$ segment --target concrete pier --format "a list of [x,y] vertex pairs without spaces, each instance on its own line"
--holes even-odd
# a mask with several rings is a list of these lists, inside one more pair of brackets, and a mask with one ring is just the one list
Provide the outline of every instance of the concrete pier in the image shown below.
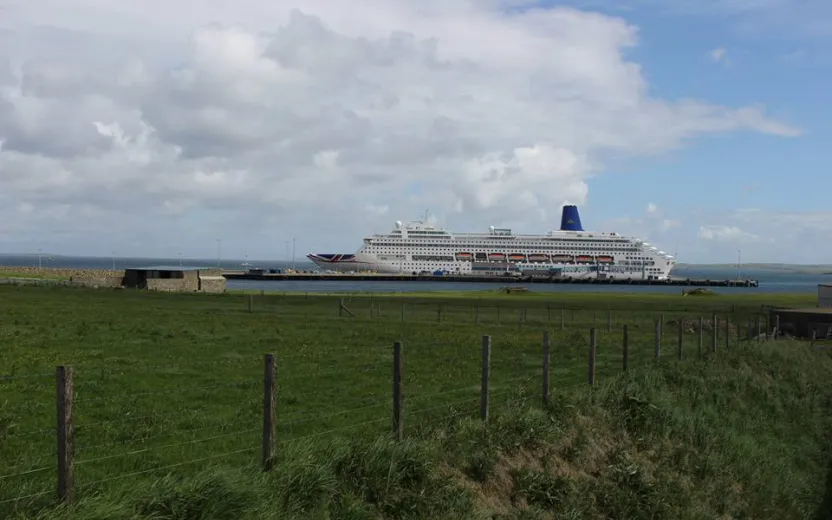
[[292,280],[303,281],[353,281],[426,282],[467,282],[513,284],[578,284],[611,285],[670,286],[715,287],[736,287],[753,288],[759,285],[757,280],[712,280],[672,278],[668,280],[624,279],[575,278],[565,277],[461,275],[443,275],[439,276],[427,275],[368,274],[296,273],[282,273],[235,271],[224,271],[223,276],[229,280],[282,281]]

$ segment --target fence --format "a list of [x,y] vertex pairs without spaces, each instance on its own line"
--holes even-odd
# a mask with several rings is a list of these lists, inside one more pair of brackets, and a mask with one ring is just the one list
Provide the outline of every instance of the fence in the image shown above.
[[[358,427],[379,433],[384,422],[395,439],[402,439],[408,429],[429,425],[429,421],[411,421],[417,413],[450,411],[439,416],[440,421],[475,414],[488,423],[496,397],[507,397],[512,404],[532,400],[548,404],[553,386],[566,386],[582,364],[585,384],[595,385],[601,367],[606,375],[629,370],[635,360],[660,360],[663,354],[666,324],[676,329],[673,359],[708,356],[743,341],[764,341],[777,335],[760,333],[760,320],[749,321],[746,327],[714,315],[709,319],[679,319],[674,323],[661,316],[654,320],[651,345],[635,342],[629,325],[623,325],[618,333],[605,335],[603,345],[598,344],[603,331],[591,326],[586,344],[576,336],[567,337],[557,349],[547,329],[530,356],[517,350],[492,349],[492,336],[485,334],[479,347],[477,380],[466,385],[424,393],[426,386],[417,375],[409,377],[405,368],[406,350],[403,343],[396,341],[382,366],[362,368],[366,374],[377,368],[388,374],[378,380],[392,382],[392,400],[383,390],[371,395],[387,402],[389,416],[371,413],[380,403],[351,402],[352,406],[328,412],[323,405],[330,397],[324,395],[320,405],[304,401],[292,392],[292,373],[277,378],[280,366],[273,354],[266,354],[262,364],[263,378],[194,387],[135,391],[86,397],[87,390],[80,390],[73,366],[59,366],[55,375],[56,421],[53,427],[20,432],[8,415],[0,415],[1,437],[9,450],[26,450],[26,445],[9,443],[9,439],[22,439],[32,435],[54,434],[55,452],[39,459],[40,464],[17,472],[7,464],[8,473],[0,476],[0,484],[36,475],[52,474],[54,488],[36,490],[30,481],[18,486],[16,496],[0,496],[0,507],[55,497],[70,504],[78,496],[76,470],[119,460],[121,473],[115,476],[90,469],[81,489],[94,489],[106,483],[235,456],[241,464],[252,464],[255,452],[264,471],[271,471],[280,454],[281,437],[286,437],[284,445]],[[135,405],[143,397],[162,398],[154,404],[161,407],[173,395],[182,395],[204,406],[190,411],[207,412],[204,391],[214,391],[209,403],[235,411],[223,425],[190,422],[182,408],[163,413],[136,415]],[[99,410],[104,403],[117,401],[121,418],[78,422],[79,413]],[[201,456],[171,463],[170,457],[159,456],[159,451],[176,449],[191,456],[195,445],[214,446]],[[472,375],[473,357],[469,353],[448,364],[465,370],[452,377],[460,382]],[[0,383],[50,377],[47,373],[0,377]],[[165,366],[156,384],[167,383],[171,376],[186,369]],[[297,403],[302,412],[311,408],[326,412],[293,418],[291,407]],[[175,437],[162,445],[123,450],[162,437]],[[233,395],[232,389],[248,389],[262,385],[262,397],[253,394]],[[322,419],[328,427],[317,430],[303,425]],[[518,370],[494,373],[494,369],[515,363]],[[87,443],[77,444],[78,431],[91,434]],[[151,468],[136,459],[140,455],[151,456]],[[36,403],[28,401],[17,409],[30,412]],[[467,393],[468,397],[447,402],[450,396]],[[346,416],[356,421],[344,424],[335,418]],[[187,368],[197,373],[206,369],[206,365]],[[337,369],[321,373],[327,381]],[[86,455],[93,450],[108,450],[96,456]],[[287,417],[277,416],[280,408],[287,408]],[[695,355],[691,356],[691,336],[695,341]],[[425,401],[428,405],[414,406],[409,419],[410,406]],[[155,434],[157,424],[168,433]],[[216,430],[200,437],[195,434],[208,430]],[[424,366],[437,371],[439,363]],[[582,343],[572,350],[569,341]],[[90,381],[90,389],[103,388]],[[54,456],[54,466],[44,462]],[[421,347],[411,349],[417,357]],[[278,432],[279,425],[290,432]],[[155,382],[144,381],[152,389]]]
[[336,296],[312,293],[284,296],[280,294],[262,292],[258,295],[225,295],[236,302],[242,302],[242,306],[233,308],[251,313],[260,313],[286,317],[319,318],[328,320],[337,315],[339,319],[358,322],[443,323],[481,325],[552,326],[563,331],[572,326],[586,325],[610,331],[616,326],[661,314],[669,318],[703,314],[729,315],[736,320],[760,322],[759,330],[770,330],[774,324],[770,322],[767,306],[726,304],[702,298],[673,302],[674,310],[668,310],[665,301],[619,301],[599,298],[575,301],[571,306],[568,302],[528,301],[470,297],[443,300],[433,297],[425,298],[415,297],[379,296],[372,293],[358,295]]

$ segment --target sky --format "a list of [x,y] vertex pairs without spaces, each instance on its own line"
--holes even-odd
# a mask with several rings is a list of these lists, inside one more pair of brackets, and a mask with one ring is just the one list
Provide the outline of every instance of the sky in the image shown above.
[[735,262],[739,251],[747,262],[832,263],[832,209],[827,202],[832,184],[827,156],[832,128],[832,2],[825,0],[575,0],[564,2],[508,0],[366,0],[361,3],[331,0],[199,0],[125,2],[118,0],[0,0],[0,253],[48,252],[62,254],[215,258],[219,239],[224,256],[283,260],[287,241],[295,239],[297,254],[356,251],[365,235],[390,231],[395,221],[416,219],[428,212],[435,224],[457,231],[486,231],[490,225],[539,234],[558,227],[562,204],[578,204],[584,228],[636,235],[691,263]]

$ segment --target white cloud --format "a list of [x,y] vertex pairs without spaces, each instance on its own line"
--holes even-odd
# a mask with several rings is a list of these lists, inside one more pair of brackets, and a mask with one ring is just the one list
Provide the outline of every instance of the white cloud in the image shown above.
[[681,222],[677,220],[671,219],[662,219],[659,224],[658,227],[661,232],[665,232],[677,227],[681,226]]
[[[206,1],[197,9],[159,0],[136,3],[96,0],[31,0],[14,4],[0,23],[0,64],[8,61],[10,73],[0,72],[0,239],[6,248],[29,249],[36,243],[73,252],[150,247],[133,253],[172,254],[153,244],[169,243],[168,235],[181,237],[184,252],[213,256],[215,239],[223,236],[224,250],[269,255],[287,228],[300,237],[299,248],[356,248],[362,234],[390,227],[378,218],[407,219],[428,209],[457,228],[484,227],[486,222],[536,229],[548,227],[563,202],[584,203],[588,196],[587,178],[598,172],[606,152],[646,155],[672,150],[698,135],[745,130],[783,136],[799,135],[800,130],[767,116],[760,107],[723,107],[703,101],[674,101],[653,97],[638,65],[622,55],[637,42],[638,29],[617,18],[561,7],[506,14],[495,10],[496,2],[371,0],[359,10],[349,3],[239,0],[233,3]],[[650,224],[657,230],[675,228],[674,220],[662,216]]]
[[727,50],[723,47],[719,47],[712,50],[709,54],[710,57],[714,62],[727,64],[728,62]]
[[682,226],[682,222],[674,218],[665,215],[665,212],[654,203],[650,202],[646,207],[643,215],[633,217],[631,216],[623,216],[604,223],[603,226],[604,230],[616,231],[628,235],[635,236],[651,240],[658,240],[667,247],[669,240],[677,241],[676,237],[669,236],[667,232],[671,230]]
[[759,241],[760,237],[751,233],[744,231],[738,227],[725,225],[709,225],[699,227],[698,236],[703,239],[726,243],[733,243],[737,244],[755,242]]

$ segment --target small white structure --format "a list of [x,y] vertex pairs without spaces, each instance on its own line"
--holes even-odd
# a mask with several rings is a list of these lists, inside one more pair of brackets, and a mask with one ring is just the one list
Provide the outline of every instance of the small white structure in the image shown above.
[[818,284],[818,307],[823,308],[832,308],[832,284]]

